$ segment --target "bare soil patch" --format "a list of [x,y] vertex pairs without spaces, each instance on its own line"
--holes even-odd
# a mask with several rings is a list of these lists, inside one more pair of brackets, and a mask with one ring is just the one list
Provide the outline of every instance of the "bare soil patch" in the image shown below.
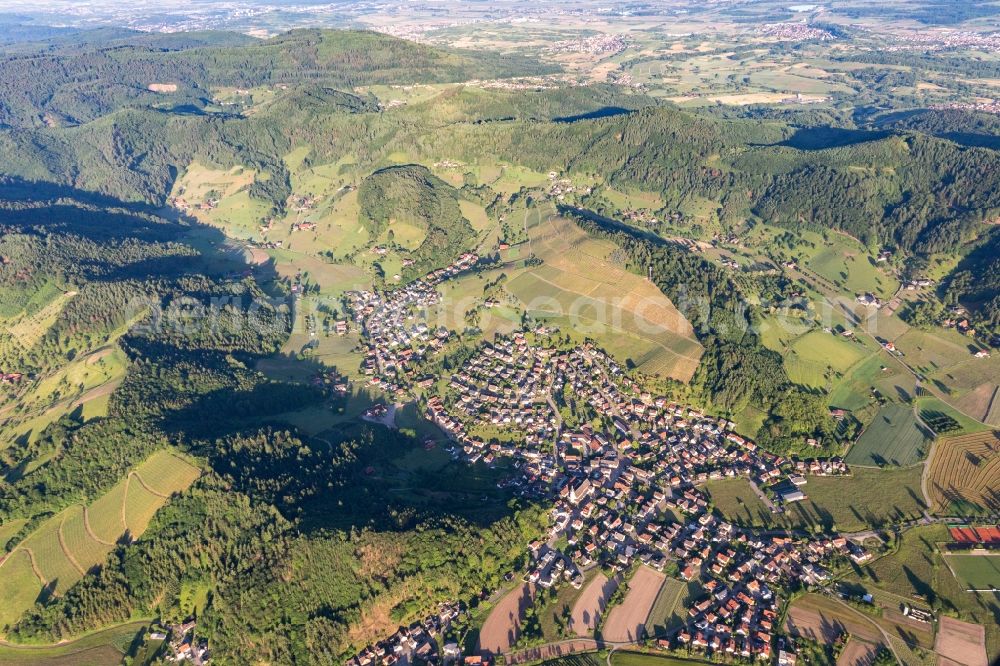
[[799,636],[822,642],[832,642],[845,633],[849,633],[852,637],[876,644],[882,643],[883,638],[880,631],[866,618],[828,598],[812,594],[807,594],[794,602],[787,613],[786,626],[788,632],[794,636]]
[[578,636],[590,636],[596,627],[600,617],[607,605],[607,601],[617,588],[619,583],[617,578],[609,579],[603,573],[599,573],[585,588],[573,608],[569,628]]
[[480,632],[479,641],[479,652],[491,656],[507,653],[518,638],[521,624],[525,611],[532,602],[535,594],[534,586],[528,583],[524,583],[513,590],[503,597],[489,615]]
[[836,661],[836,666],[869,666],[873,663],[878,650],[878,646],[874,644],[851,638]]
[[612,609],[603,628],[602,636],[605,640],[613,642],[630,642],[638,640],[645,634],[645,623],[665,579],[665,575],[645,566],[640,566],[629,583],[629,590],[621,604]]
[[941,616],[939,622],[939,629],[935,645],[935,650],[943,659],[967,666],[987,666],[988,662],[985,644],[985,629],[981,625],[965,622],[945,616]]

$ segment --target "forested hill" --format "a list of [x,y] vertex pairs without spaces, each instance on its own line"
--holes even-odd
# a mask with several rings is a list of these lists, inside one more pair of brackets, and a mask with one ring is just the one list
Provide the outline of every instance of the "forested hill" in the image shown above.
[[[180,113],[164,109],[125,108],[76,127],[0,130],[0,149],[8,159],[1,169],[24,179],[55,182],[124,199],[162,204],[176,175],[194,159],[223,167],[244,166],[269,175],[252,184],[251,195],[280,209],[291,191],[284,155],[298,146],[308,146],[310,164],[332,163],[350,154],[373,172],[396,150],[423,157],[429,163],[445,157],[471,164],[497,159],[539,170],[599,175],[613,185],[657,192],[672,210],[695,198],[717,203],[716,215],[727,225],[754,216],[783,226],[839,229],[874,247],[886,243],[918,255],[958,249],[980,237],[990,221],[1000,216],[1000,153],[988,147],[969,146],[911,129],[866,132],[825,128],[795,129],[779,122],[714,119],[660,106],[634,109],[651,101],[598,88],[600,101],[588,102],[583,88],[557,103],[557,90],[513,95],[488,91],[445,93],[411,108],[380,110],[373,99],[306,82],[291,86],[247,116]],[[610,107],[622,107],[617,116],[564,122],[561,117],[594,112]],[[338,47],[336,59],[312,53],[310,63],[351,62],[350,48]],[[363,33],[340,33],[349,41],[383,38]],[[490,106],[494,93],[504,118]],[[204,49],[176,52],[180,58]]]
[[450,82],[541,73],[554,68],[522,59],[471,52],[447,51],[376,33],[360,31],[296,30],[265,41],[205,33],[185,38],[154,38],[141,33],[96,45],[83,35],[57,42],[57,48],[7,54],[0,59],[0,126],[21,127],[61,126],[84,123],[126,106],[176,108],[186,105],[201,106],[212,97],[211,87],[218,86],[245,88],[269,84],[289,84],[307,81],[345,88],[361,85]]

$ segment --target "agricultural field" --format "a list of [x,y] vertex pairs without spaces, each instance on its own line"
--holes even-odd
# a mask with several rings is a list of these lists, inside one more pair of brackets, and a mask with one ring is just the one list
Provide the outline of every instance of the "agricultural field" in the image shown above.
[[826,389],[872,352],[861,343],[838,335],[815,330],[799,337],[790,345],[783,357],[783,361],[790,378],[793,382],[807,386]]
[[969,666],[987,666],[986,639],[984,627],[948,617],[942,617],[934,650],[942,657],[942,662],[962,664]]
[[269,209],[266,204],[250,197],[248,189],[257,177],[266,177],[246,168],[237,166],[230,169],[214,169],[196,162],[191,163],[177,179],[169,196],[188,207],[186,212],[200,221],[222,228],[228,236],[235,238],[250,239],[257,235],[260,221],[266,216]]
[[823,643],[831,643],[847,632],[853,637],[874,644],[882,644],[883,638],[874,620],[851,608],[828,597],[813,593],[808,593],[795,600],[788,609],[785,626],[790,634],[811,639]]
[[53,283],[49,282],[47,290],[44,286],[35,297],[44,299],[46,292],[52,291],[56,293],[43,305],[26,311],[22,311],[3,321],[4,331],[7,335],[0,336],[0,352],[5,352],[8,345],[16,345],[22,348],[31,348],[39,342],[68,304],[77,293],[73,291],[61,292],[56,289]]
[[857,468],[847,477],[808,477],[808,482],[802,489],[808,497],[806,501],[792,503],[782,514],[773,514],[752,490],[745,479],[730,479],[708,482],[705,487],[717,511],[725,518],[739,525],[766,527],[807,528],[817,525],[846,532],[863,530],[920,517],[924,508],[920,488],[921,467],[893,470]]
[[990,430],[989,426],[973,419],[939,399],[931,396],[922,396],[915,401],[917,412],[921,420],[939,436],[952,436],[960,434],[970,434]]
[[585,586],[573,606],[570,621],[570,628],[578,637],[592,636],[594,630],[598,625],[609,599],[618,588],[619,581],[617,577],[609,579],[605,574],[598,572]]
[[963,363],[980,360],[973,358],[968,339],[953,331],[945,329],[926,330],[917,328],[911,328],[893,341],[896,346],[903,354],[908,365],[926,375],[933,375],[938,372],[951,369]]
[[611,609],[600,628],[601,638],[614,642],[626,642],[635,641],[648,633],[646,622],[664,580],[666,576],[646,566],[640,566],[628,583],[628,591],[620,604]]
[[874,644],[858,639],[851,637],[844,647],[837,660],[837,666],[861,666],[867,664],[871,664],[874,660],[878,651],[878,645]]
[[916,463],[926,457],[933,435],[918,419],[912,406],[889,403],[882,407],[858,439],[851,447],[845,458],[846,462],[851,466],[898,467],[907,467]]
[[610,188],[606,188],[601,192],[609,201],[621,210],[633,210],[642,209],[657,210],[663,207],[663,203],[662,199],[657,193],[637,190],[626,192]]
[[632,364],[647,374],[667,376],[686,381],[693,375],[702,351],[689,324],[665,295],[647,281],[612,264],[607,257],[615,249],[611,243],[591,238],[571,221],[555,216],[541,217],[528,226],[531,251],[545,263],[539,266],[526,269],[510,280],[506,288],[531,314],[559,321],[566,320],[578,334],[593,338],[615,355],[628,354]]
[[121,663],[140,633],[145,631],[148,625],[148,621],[134,621],[104,629],[72,640],[53,645],[0,645],[0,662],[8,666],[116,666]]
[[667,577],[662,585],[646,621],[646,628],[651,636],[661,636],[674,629],[683,625],[688,618],[687,608],[703,594],[702,586],[695,582],[686,583],[680,580]]
[[39,586],[48,586],[54,594],[64,594],[83,574],[82,566],[74,561],[64,545],[61,529],[66,514],[62,513],[45,522],[22,542],[15,550],[23,550],[29,553],[42,580]]
[[1000,434],[990,431],[940,439],[935,445],[928,468],[926,484],[933,512],[945,515],[973,515],[983,513],[996,513],[1000,505],[997,498],[996,479],[1000,477]]
[[707,664],[707,662],[695,659],[686,659],[662,655],[629,651],[615,651],[611,656],[611,662],[612,666],[691,666],[699,664]]
[[145,530],[153,516],[162,504],[165,498],[150,491],[136,474],[132,474],[128,480],[126,499],[124,507],[124,518],[130,534],[140,534]]
[[833,386],[828,398],[829,406],[853,411],[859,410],[873,402],[873,390],[890,397],[896,397],[899,393],[897,386],[906,392],[906,386],[913,386],[913,378],[899,362],[882,353],[872,355],[855,367]]
[[0,525],[0,547],[11,538],[27,523],[27,519],[12,519]]
[[955,407],[989,425],[995,427],[1000,426],[1000,386],[990,382],[984,382],[960,397],[951,399],[951,404]]
[[579,599],[586,595],[591,580],[596,580],[603,577],[599,570],[593,569],[585,574],[585,580],[583,586],[578,589],[570,585],[561,585],[552,599],[537,611],[539,621],[544,639],[551,642],[560,640],[577,628],[573,616],[573,611],[577,604]]
[[127,480],[123,479],[110,490],[90,504],[85,510],[85,516],[91,532],[98,540],[114,544],[127,529],[122,508],[126,499]]
[[926,380],[949,405],[988,425],[1000,426],[1000,401],[997,396],[1000,385],[997,379],[1000,375],[1000,357],[977,358],[972,354],[980,348],[956,331],[938,327],[929,330],[910,328],[894,339],[894,343],[904,355],[903,360],[926,378]]
[[[88,506],[72,506],[44,522],[13,549],[0,566],[0,590],[5,584],[3,598],[12,600],[0,606],[0,626],[10,623],[22,614],[42,594],[63,594],[91,568],[102,563],[125,533],[135,540],[144,532],[153,514],[166,503],[170,493],[182,491],[191,485],[200,473],[196,467],[167,451],[160,451],[151,456],[125,479]],[[140,478],[150,480],[162,493],[157,495],[143,487]]]
[[8,554],[0,564],[0,597],[5,601],[0,606],[0,628],[10,625],[27,609],[34,605],[38,599],[43,599],[42,586],[37,576],[34,572],[31,555],[21,548]]
[[67,509],[63,516],[61,527],[62,543],[67,555],[72,557],[73,562],[86,571],[103,562],[115,546],[114,542],[100,540],[89,532],[84,513],[84,506],[75,506]]
[[248,187],[254,182],[255,174],[253,170],[237,167],[229,169],[214,169],[196,161],[191,163],[177,179],[172,196],[182,198],[192,205],[203,203],[209,199],[219,200],[231,196]]
[[507,653],[518,637],[525,610],[532,602],[535,594],[534,586],[527,583],[518,586],[504,596],[492,610],[480,630],[478,650],[494,655]]
[[812,246],[804,245],[796,248],[802,255],[801,262],[803,267],[836,287],[839,293],[849,295],[871,292],[882,298],[887,298],[895,292],[899,285],[898,281],[881,270],[866,248],[853,239],[832,232],[827,234],[825,238],[818,233],[806,231],[801,234],[803,239],[810,242]]
[[125,374],[127,361],[125,355],[116,345],[111,345],[75,359],[47,376],[41,378],[27,389],[16,401],[4,406],[1,412],[6,417],[0,429],[0,441],[9,442],[20,437],[27,437],[29,441],[35,441],[46,426],[78,408],[84,420],[106,414],[107,398]]
[[200,470],[166,451],[159,451],[146,460],[140,468],[135,471],[134,475],[140,478],[143,486],[153,493],[163,497],[168,497],[173,493],[190,486],[200,475]]
[[951,553],[943,556],[950,569],[958,580],[970,590],[995,590],[1000,589],[1000,554],[969,554]]
[[881,591],[892,594],[900,601],[916,600],[923,604],[941,607],[965,621],[982,625],[985,629],[987,652],[991,661],[1000,658],[1000,623],[996,622],[992,604],[994,600],[992,593],[979,594],[966,591],[967,586],[954,577],[937,545],[951,541],[948,529],[945,525],[935,524],[915,527],[903,533],[894,549],[887,554],[859,568],[844,580],[862,586],[878,599]]
[[[884,608],[878,611],[873,608],[871,615],[831,596],[809,593],[797,599],[790,605],[786,619],[786,627],[792,635],[801,636],[829,644],[833,642],[840,636],[849,635],[851,641],[860,641],[871,647],[885,644],[884,631],[907,652],[917,649],[930,650],[933,646],[933,628],[904,616],[896,608]],[[838,664],[853,666],[856,662],[838,660]]]

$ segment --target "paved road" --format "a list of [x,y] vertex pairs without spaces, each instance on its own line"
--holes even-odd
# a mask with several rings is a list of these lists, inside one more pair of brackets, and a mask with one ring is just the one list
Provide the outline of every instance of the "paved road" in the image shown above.
[[773,513],[782,513],[783,511],[777,507],[771,499],[763,492],[755,481],[750,480],[749,483],[752,490],[758,497],[768,508]]

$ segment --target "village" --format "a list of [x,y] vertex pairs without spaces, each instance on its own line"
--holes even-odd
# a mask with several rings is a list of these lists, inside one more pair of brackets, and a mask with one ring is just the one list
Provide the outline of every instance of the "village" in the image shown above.
[[[478,262],[479,256],[467,252],[446,268],[439,269],[401,287],[382,292],[370,291],[354,291],[346,293],[345,298],[355,323],[365,338],[367,347],[362,365],[362,372],[369,377],[369,385],[380,389],[390,395],[406,395],[406,386],[412,378],[412,369],[416,362],[432,352],[441,348],[451,334],[443,327],[431,328],[426,321],[426,310],[440,302],[440,295],[436,288],[441,282],[468,270]],[[347,324],[338,323],[338,331]]]
[[[668,635],[634,637],[665,649],[693,649],[704,653],[770,660],[783,594],[803,585],[825,588],[837,562],[864,563],[873,556],[848,536],[760,533],[728,523],[713,513],[710,498],[699,487],[709,480],[744,477],[774,513],[782,512],[787,505],[807,499],[809,476],[850,474],[842,459],[791,459],[770,454],[733,431],[734,424],[647,392],[609,355],[590,342],[573,346],[552,344],[551,330],[541,327],[482,342],[470,358],[447,379],[446,391],[426,397],[426,416],[452,440],[451,456],[466,463],[508,467],[515,475],[499,483],[522,497],[551,503],[548,537],[528,544],[531,564],[520,574],[524,584],[544,588],[584,585],[586,573],[597,566],[625,577],[643,567],[701,585],[702,594],[689,606],[687,624]],[[401,397],[409,361],[438,347],[450,332],[416,321],[413,310],[437,303],[437,283],[470,267],[476,259],[464,256],[458,263],[405,287],[380,295],[366,292],[351,294],[351,307],[369,345],[363,368],[375,386]],[[463,658],[454,643],[441,651],[413,638],[413,626],[354,657],[349,664],[392,664],[404,657],[414,663],[436,663]],[[477,653],[463,657],[478,664],[499,655],[482,645]],[[431,388],[434,379],[419,385]]]

